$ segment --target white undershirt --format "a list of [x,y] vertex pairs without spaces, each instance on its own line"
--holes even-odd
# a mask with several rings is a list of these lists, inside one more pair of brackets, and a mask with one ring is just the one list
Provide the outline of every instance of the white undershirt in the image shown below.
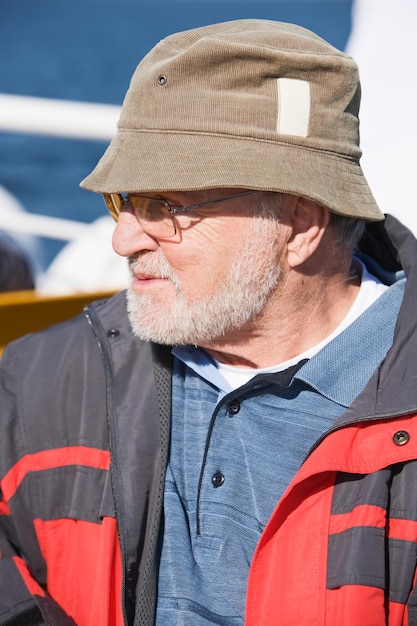
[[281,371],[297,363],[303,359],[310,358],[316,354],[328,343],[344,330],[353,322],[370,306],[371,306],[388,287],[373,275],[369,273],[366,267],[360,260],[356,259],[362,268],[362,275],[360,288],[353,304],[347,314],[342,321],[332,333],[319,343],[300,354],[284,362],[271,366],[263,368],[242,368],[224,364],[215,359],[215,363],[220,373],[227,381],[232,389],[237,389],[258,374]]

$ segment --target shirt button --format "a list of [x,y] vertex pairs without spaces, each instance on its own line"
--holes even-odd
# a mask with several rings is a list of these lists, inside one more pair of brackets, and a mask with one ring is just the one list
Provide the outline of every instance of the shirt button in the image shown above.
[[215,472],[217,473],[214,473],[211,479],[212,484],[214,488],[217,488],[223,485],[225,479],[224,475],[220,472]]
[[410,436],[408,432],[404,430],[400,430],[395,433],[393,437],[393,440],[396,445],[401,446],[409,442]]
[[227,408],[227,412],[229,415],[230,416],[236,415],[240,410],[240,404],[238,400],[234,400],[229,404]]

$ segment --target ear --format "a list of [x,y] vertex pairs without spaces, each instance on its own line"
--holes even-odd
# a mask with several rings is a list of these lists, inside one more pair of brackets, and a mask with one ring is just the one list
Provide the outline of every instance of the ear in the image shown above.
[[314,201],[303,198],[298,198],[298,202],[293,205],[291,213],[291,221],[292,233],[287,244],[287,260],[290,267],[294,268],[306,262],[313,254],[317,249],[321,241],[328,223],[330,214],[329,210],[323,207]]

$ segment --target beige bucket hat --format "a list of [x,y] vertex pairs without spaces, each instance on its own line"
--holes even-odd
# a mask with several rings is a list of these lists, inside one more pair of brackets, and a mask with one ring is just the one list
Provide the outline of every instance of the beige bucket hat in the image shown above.
[[124,101],[116,135],[92,173],[82,181],[81,186],[97,193],[186,191],[219,188],[243,188],[291,193],[314,200],[338,214],[372,220],[384,219],[360,167],[359,120],[360,87],[357,64],[352,59],[310,31],[292,24],[263,20],[248,19],[216,24],[171,35],[156,45],[137,67]]

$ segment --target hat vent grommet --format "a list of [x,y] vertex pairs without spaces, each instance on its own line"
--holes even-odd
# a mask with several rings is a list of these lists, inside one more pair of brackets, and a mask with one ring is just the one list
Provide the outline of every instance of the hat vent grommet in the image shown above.
[[166,84],[167,82],[167,77],[164,75],[158,75],[157,80],[158,84],[161,85],[161,86]]

